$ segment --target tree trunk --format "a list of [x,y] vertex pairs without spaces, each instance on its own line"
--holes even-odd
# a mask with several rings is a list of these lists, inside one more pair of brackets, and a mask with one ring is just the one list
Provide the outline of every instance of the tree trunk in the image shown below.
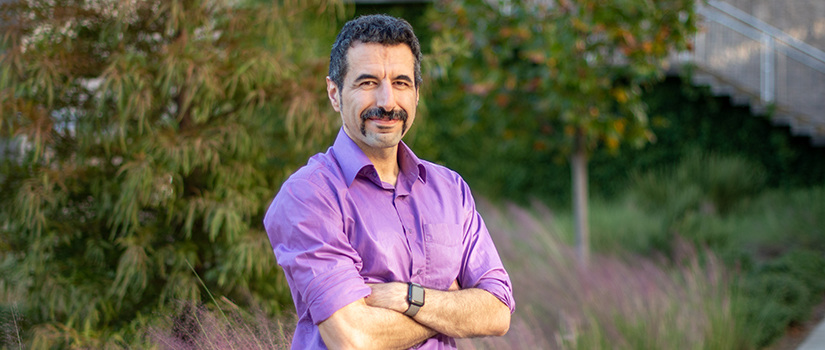
[[571,157],[571,170],[573,190],[573,207],[577,254],[580,262],[585,267],[589,259],[589,232],[588,221],[587,166],[587,154],[584,139],[584,135],[581,128],[577,128],[575,136],[574,147]]

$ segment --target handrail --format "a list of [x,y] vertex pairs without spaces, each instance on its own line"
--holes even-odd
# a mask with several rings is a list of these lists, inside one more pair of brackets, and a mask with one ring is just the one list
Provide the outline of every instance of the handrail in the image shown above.
[[[773,47],[778,50],[798,61],[825,74],[825,52],[797,39],[761,20],[729,4],[716,0],[710,0],[706,3],[720,12],[711,11],[704,7],[698,7],[698,13],[741,34],[757,41],[765,41],[764,35],[781,42],[788,47],[778,46]],[[723,16],[727,15],[735,21]]]
[[783,31],[739,9],[734,6],[724,2],[716,0],[709,0],[708,4],[733,17],[761,31],[814,58],[821,62],[825,63],[825,52],[789,35]]
[[[728,3],[718,0],[701,0],[695,11],[710,25],[707,32],[700,32],[697,36],[697,51],[680,59],[694,60],[698,67],[709,74],[716,82],[710,84],[720,89],[733,88],[732,97],[746,98],[757,109],[773,108],[775,121],[789,125],[793,134],[810,136],[812,144],[825,147],[825,100],[818,98],[825,89],[825,52],[786,33]],[[753,97],[759,98],[754,102]]]

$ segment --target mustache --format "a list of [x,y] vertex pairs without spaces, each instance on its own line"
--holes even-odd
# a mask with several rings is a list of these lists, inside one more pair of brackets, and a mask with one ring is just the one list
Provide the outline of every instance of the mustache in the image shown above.
[[376,118],[392,120],[400,120],[406,123],[408,116],[406,111],[402,109],[395,109],[388,111],[381,107],[374,107],[363,111],[360,116],[363,122],[367,120],[367,119]]

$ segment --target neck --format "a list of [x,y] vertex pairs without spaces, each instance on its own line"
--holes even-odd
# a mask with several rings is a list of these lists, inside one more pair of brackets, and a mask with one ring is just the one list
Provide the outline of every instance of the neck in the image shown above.
[[369,152],[365,150],[365,153],[373,164],[381,180],[395,186],[400,168],[397,158],[398,146],[377,150],[370,150]]

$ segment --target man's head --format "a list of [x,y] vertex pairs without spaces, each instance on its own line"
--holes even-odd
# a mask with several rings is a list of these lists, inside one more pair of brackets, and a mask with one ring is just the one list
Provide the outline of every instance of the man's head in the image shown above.
[[383,15],[359,17],[345,25],[332,48],[330,71],[327,81],[328,96],[334,109],[341,114],[345,132],[366,153],[390,150],[395,148],[414,120],[418,101],[418,88],[420,84],[420,47],[410,25],[404,20]]
[[422,81],[420,68],[421,52],[420,45],[411,25],[406,21],[402,19],[385,15],[370,15],[357,18],[346,23],[338,35],[331,51],[329,70],[329,77],[336,85],[341,86],[348,71],[347,52],[356,43],[375,43],[387,46],[402,44],[409,46],[415,60],[414,70],[415,74],[415,87],[419,88]]

